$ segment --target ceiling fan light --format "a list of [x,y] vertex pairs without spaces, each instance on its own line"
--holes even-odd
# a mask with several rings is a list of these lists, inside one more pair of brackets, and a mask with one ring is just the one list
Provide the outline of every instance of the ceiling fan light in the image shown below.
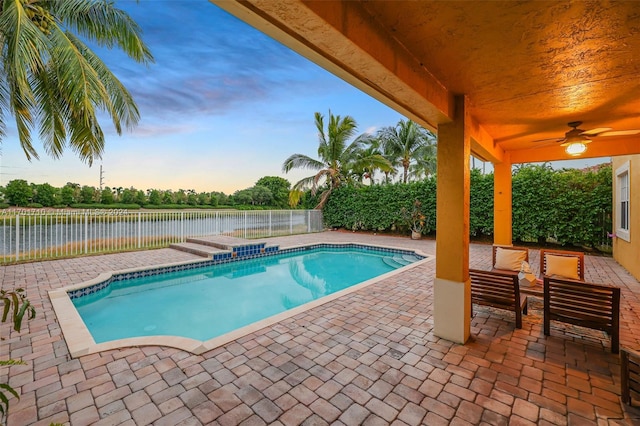
[[566,147],[565,150],[568,155],[574,156],[578,156],[584,153],[587,149],[586,144],[582,142],[571,142],[573,143],[569,143]]

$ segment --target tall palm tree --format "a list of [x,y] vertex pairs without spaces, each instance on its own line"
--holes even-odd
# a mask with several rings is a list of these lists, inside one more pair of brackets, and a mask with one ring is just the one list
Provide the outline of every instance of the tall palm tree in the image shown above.
[[291,193],[292,197],[291,201],[296,201],[294,196],[310,186],[314,196],[322,182],[326,188],[322,193],[317,208],[323,208],[332,190],[352,180],[354,170],[363,167],[368,164],[386,170],[391,169],[391,163],[379,154],[364,156],[357,156],[364,143],[370,139],[370,135],[366,134],[358,137],[352,142],[347,142],[355,135],[357,128],[357,122],[350,116],[335,116],[329,112],[329,121],[325,132],[324,116],[316,111],[315,116],[315,124],[318,131],[319,144],[318,151],[318,160],[303,154],[293,154],[283,162],[283,171],[287,173],[294,168],[304,168],[318,171],[315,175],[303,178],[293,186]]
[[409,175],[409,169],[411,164],[416,162],[418,158],[428,155],[428,152],[436,148],[436,137],[432,133],[410,120],[400,120],[395,127],[386,127],[379,130],[377,136],[380,140],[386,157],[391,163],[402,167],[403,171],[402,182],[407,183]]
[[137,62],[148,63],[154,61],[151,53],[140,37],[141,29],[126,13],[118,9],[108,0],[0,0],[0,44],[2,58],[0,64],[0,103],[3,107],[0,113],[0,138],[4,136],[7,121],[3,112],[7,110],[14,116],[21,146],[28,160],[39,156],[32,142],[32,131],[37,128],[46,153],[59,158],[67,144],[76,152],[81,159],[91,165],[95,158],[100,158],[104,147],[104,135],[97,119],[97,113],[106,112],[111,118],[117,133],[121,134],[123,127],[132,128],[139,121],[139,112],[131,95],[116,77],[79,37],[109,48],[116,46]]

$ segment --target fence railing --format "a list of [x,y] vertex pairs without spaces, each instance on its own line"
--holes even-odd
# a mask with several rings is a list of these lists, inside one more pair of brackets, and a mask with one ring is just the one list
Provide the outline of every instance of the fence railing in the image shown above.
[[61,210],[44,212],[27,210],[21,211],[0,211],[0,263],[4,264],[26,260],[48,259],[86,254],[116,252],[136,249],[165,247],[172,243],[184,242],[188,238],[221,235],[234,236],[249,239],[285,235],[318,232],[323,229],[322,211],[316,210],[227,211],[172,211],[144,212],[121,210],[99,210],[77,211]]

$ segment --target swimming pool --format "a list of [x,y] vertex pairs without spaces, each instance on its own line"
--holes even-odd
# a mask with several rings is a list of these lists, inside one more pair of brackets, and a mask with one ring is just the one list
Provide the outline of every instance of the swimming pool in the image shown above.
[[[63,289],[69,303],[59,293],[51,296],[55,306],[61,302],[65,311],[73,307],[73,328],[77,331],[83,325],[81,351],[78,355],[115,347],[150,344],[168,345],[199,353],[251,331],[282,319],[329,300],[326,296],[339,296],[355,290],[403,267],[422,260],[424,256],[411,251],[359,245],[322,245],[283,250],[277,254],[266,255],[247,260],[191,263],[176,267],[145,271],[125,271],[110,275],[108,279],[94,280],[85,286]],[[77,339],[68,337],[64,321],[59,318],[67,344],[71,347]],[[71,330],[68,334],[78,334]]]

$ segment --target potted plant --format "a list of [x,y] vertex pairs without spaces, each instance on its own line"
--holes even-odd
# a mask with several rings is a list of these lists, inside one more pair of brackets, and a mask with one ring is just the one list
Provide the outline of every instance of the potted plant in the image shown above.
[[426,220],[426,216],[422,212],[422,204],[417,198],[413,204],[411,209],[401,208],[401,216],[411,231],[411,239],[420,239],[425,225]]

